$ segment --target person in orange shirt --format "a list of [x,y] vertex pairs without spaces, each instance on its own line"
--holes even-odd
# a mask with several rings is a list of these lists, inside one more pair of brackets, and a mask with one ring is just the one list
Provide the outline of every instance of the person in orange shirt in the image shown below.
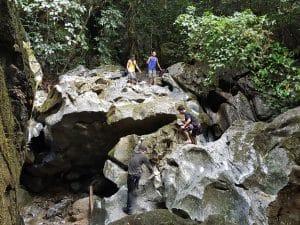
[[128,78],[128,82],[130,83],[134,83],[134,85],[137,81],[136,72],[136,68],[141,74],[141,71],[138,65],[134,55],[133,54],[129,60],[128,60],[127,64]]

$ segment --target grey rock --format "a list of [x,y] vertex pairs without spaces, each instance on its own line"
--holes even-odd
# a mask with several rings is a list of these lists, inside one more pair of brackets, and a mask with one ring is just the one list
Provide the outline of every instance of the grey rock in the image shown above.
[[255,121],[255,120],[250,103],[249,102],[245,96],[240,92],[239,93],[231,98],[229,98],[229,103],[232,105],[227,105],[227,107],[225,107],[226,115],[227,113],[227,118],[229,125],[233,124],[234,121],[238,119],[240,120],[244,120]]
[[109,160],[108,159],[105,163],[103,170],[104,174],[105,177],[113,182],[119,187],[120,187],[126,184],[127,180],[127,172],[125,171],[120,167],[116,164]]
[[[269,211],[273,209],[272,204],[280,196],[280,192],[289,185],[289,177],[299,160],[300,148],[284,144],[291,139],[299,143],[300,119],[300,108],[296,108],[278,117],[270,124],[241,121],[233,124],[218,141],[204,145],[190,145],[179,147],[167,157],[169,162],[162,172],[162,178],[165,188],[166,205],[170,210],[175,209],[184,211],[193,219],[212,225],[217,224],[268,224]],[[288,224],[296,224],[298,217],[290,216]],[[287,221],[287,216],[282,217]]]
[[[300,112],[299,107],[279,116],[270,123],[265,123],[240,120],[236,120],[218,141],[205,144],[193,145],[182,145],[176,141],[170,151],[164,151],[163,157],[158,163],[158,170],[162,180],[157,185],[153,179],[150,183],[146,178],[150,175],[145,173],[143,177],[137,194],[138,198],[134,210],[135,214],[159,208],[162,201],[166,201],[167,209],[208,225],[231,224],[244,225],[257,224],[297,224],[299,220],[299,212],[298,208],[299,202],[299,193],[298,164],[300,160],[299,136],[300,126]],[[122,186],[114,196],[105,199],[101,209],[106,211],[106,223],[123,218],[119,221],[126,221],[128,217],[122,212],[122,208],[126,203],[126,186]],[[155,139],[153,138],[162,135],[163,127],[157,134],[144,135],[144,144],[154,143],[158,146],[164,138]],[[296,197],[292,200],[287,200],[292,196]],[[133,141],[139,138],[131,137]],[[124,147],[129,146],[127,141]]]
[[168,74],[178,83],[187,90],[191,92],[197,94],[195,95],[200,96],[208,91],[208,88],[204,86],[205,80],[207,77],[207,68],[204,64],[190,65],[181,62],[171,66],[167,69],[169,72]]
[[[79,67],[59,77],[59,82],[49,94],[43,105],[37,108],[39,120],[45,124],[44,130],[51,146],[52,151],[59,155],[64,165],[71,165],[73,167],[83,167],[88,166],[94,168],[98,168],[103,166],[105,157],[110,150],[118,143],[119,139],[127,135],[136,134],[140,135],[147,134],[154,132],[160,128],[176,120],[176,107],[186,99],[187,94],[181,90],[175,99],[168,88],[155,85],[151,86],[142,83],[137,85],[131,85],[127,84],[127,79],[116,74],[121,74],[119,69],[114,67],[100,67],[93,70],[89,70],[80,65]],[[47,163],[47,170],[58,172],[61,167],[63,172],[65,167]],[[200,108],[194,99],[190,104],[195,112]],[[50,170],[49,165],[56,166]],[[192,100],[192,96],[188,99]]]
[[266,120],[270,118],[274,113],[274,112],[271,108],[263,99],[263,98],[258,95],[256,95],[252,100],[252,102],[255,112],[256,115],[259,120]]
[[[157,208],[159,204],[163,202],[163,198],[161,194],[156,190],[152,182],[147,180],[147,176],[142,177],[140,182],[140,186],[136,194],[137,197],[134,205],[133,206],[133,213],[136,214],[145,212],[153,210]],[[123,211],[123,207],[127,206],[126,205],[127,197],[127,190],[126,186],[122,186],[117,193],[112,196],[108,198],[104,198],[104,199],[101,205],[101,209],[105,211],[105,224],[108,224],[112,222],[127,216]],[[146,175],[149,176],[149,174]]]
[[120,163],[124,165],[128,165],[130,159],[134,149],[138,142],[138,136],[133,134],[134,135],[129,135],[121,138],[120,140],[113,148],[109,153],[109,156],[112,157]]
[[65,198],[63,199],[47,210],[46,216],[45,214],[46,219],[48,219],[52,218],[56,216],[63,217],[65,217],[67,213],[67,209],[70,204],[71,206],[72,200],[68,198]]
[[163,209],[159,209],[161,210],[155,210],[137,215],[135,215],[129,216],[109,224],[112,225],[122,225],[126,224],[145,225],[154,225],[152,224],[161,225],[166,225],[164,224],[173,225],[195,225],[200,223],[197,223],[197,222],[182,218],[169,212],[170,211]]
[[238,94],[234,96],[227,94],[226,95],[227,102],[221,104],[217,113],[212,111],[213,110],[207,109],[207,113],[211,120],[211,123],[214,130],[214,133],[215,137],[219,138],[236,120],[242,120],[255,121],[255,117],[252,111],[252,108],[249,102],[245,96],[240,92],[238,92]]

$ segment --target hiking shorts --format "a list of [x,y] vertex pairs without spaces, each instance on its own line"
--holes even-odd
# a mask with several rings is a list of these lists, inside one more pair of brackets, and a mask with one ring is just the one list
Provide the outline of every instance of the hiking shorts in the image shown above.
[[195,126],[191,124],[185,129],[185,130],[189,132],[192,131],[192,135],[195,136],[197,136],[201,134],[202,133],[201,130],[201,126],[199,125],[196,126],[195,124]]
[[156,75],[156,70],[154,69],[150,69],[149,68],[148,73],[149,78],[154,78]]
[[135,72],[128,72],[128,79],[132,80],[136,80],[137,79],[136,74]]

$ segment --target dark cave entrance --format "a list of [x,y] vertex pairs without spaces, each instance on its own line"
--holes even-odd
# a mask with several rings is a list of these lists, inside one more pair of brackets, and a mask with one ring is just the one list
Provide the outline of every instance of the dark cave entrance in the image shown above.
[[27,190],[35,195],[38,195],[47,193],[68,192],[76,194],[81,193],[89,193],[89,186],[93,185],[94,193],[100,197],[108,197],[114,194],[118,191],[117,185],[106,178],[104,176],[102,172],[104,165],[102,161],[107,159],[107,157],[101,161],[97,167],[83,167],[68,165],[62,168],[61,166],[63,163],[58,153],[50,149],[53,143],[49,142],[45,137],[45,133],[41,130],[40,136],[32,138],[29,147],[32,154],[31,159],[26,161],[22,169],[20,181],[21,185]]
[[141,135],[153,133],[160,128],[176,120],[176,115],[166,114],[158,114],[154,116],[147,117],[142,120],[134,120],[130,118],[123,119],[110,125],[106,123],[106,115],[102,113],[92,112],[83,112],[66,115],[59,124],[51,127],[51,133],[44,128],[45,132],[42,131],[39,136],[32,139],[30,145],[32,158],[24,164],[21,176],[21,183],[28,190],[36,194],[48,192],[55,189],[67,190],[74,193],[88,193],[91,183],[94,188],[94,193],[100,197],[109,197],[118,191],[117,185],[104,177],[103,170],[105,162],[108,158],[108,153],[118,142],[120,138],[132,134]]

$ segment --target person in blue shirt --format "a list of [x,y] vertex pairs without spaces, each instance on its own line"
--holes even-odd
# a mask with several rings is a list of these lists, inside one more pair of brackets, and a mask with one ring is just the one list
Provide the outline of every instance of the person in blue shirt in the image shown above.
[[158,61],[158,59],[156,55],[157,55],[155,51],[153,51],[151,56],[148,58],[147,62],[148,66],[148,70],[149,82],[152,86],[153,85],[155,80],[153,79],[155,79],[157,66],[158,66],[159,70],[163,70],[162,69]]

